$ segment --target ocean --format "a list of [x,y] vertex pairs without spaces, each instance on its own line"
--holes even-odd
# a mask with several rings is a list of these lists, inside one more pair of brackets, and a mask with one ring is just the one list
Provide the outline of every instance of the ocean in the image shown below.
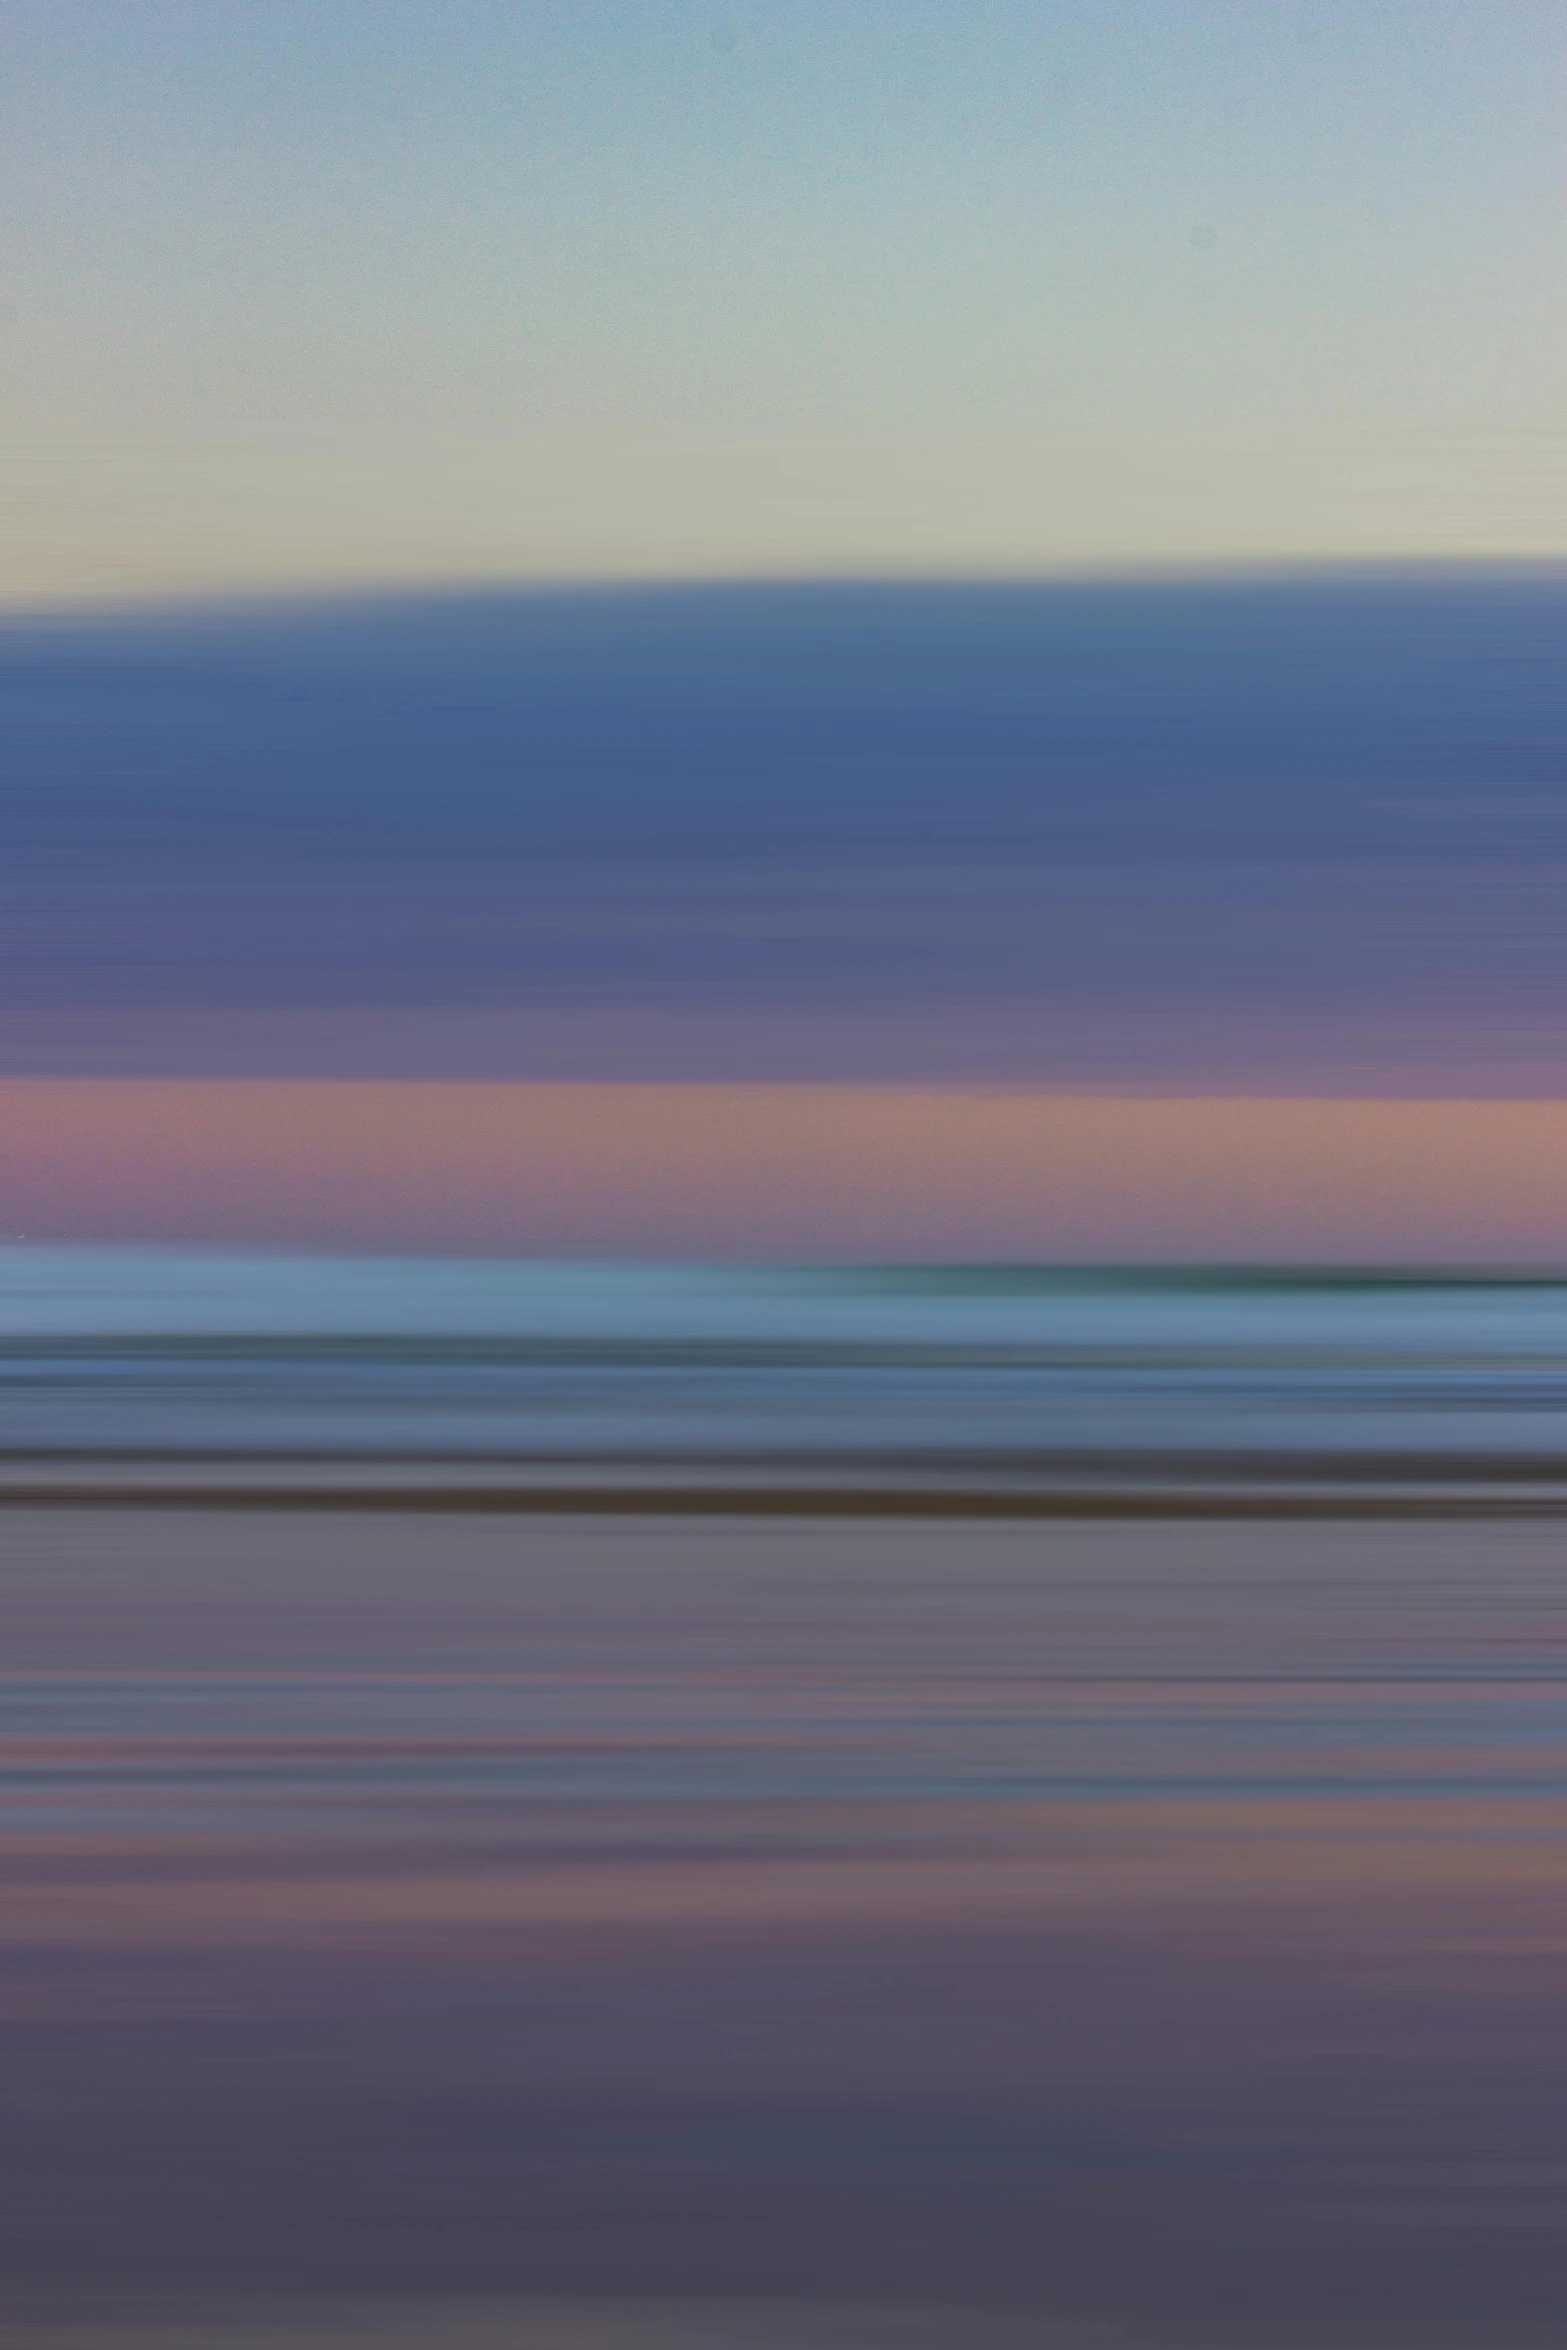
[[934,1482],[998,1479],[1009,1485],[1127,1477],[1551,1483],[1567,1469],[1567,1277],[1394,1270],[843,1266],[794,1268],[411,1259],[12,1245],[0,1253],[0,1396],[4,1457],[357,1458],[369,1464],[487,1462],[532,1475],[568,1464],[592,1474],[639,1463],[740,1475],[817,1467]]

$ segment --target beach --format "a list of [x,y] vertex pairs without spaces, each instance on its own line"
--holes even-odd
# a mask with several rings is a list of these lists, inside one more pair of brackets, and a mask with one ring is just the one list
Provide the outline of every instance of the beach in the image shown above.
[[191,1508],[11,1508],[4,1511],[7,2147],[0,2233],[12,2320],[41,2344],[72,2341],[781,2343],[1544,2344],[1559,2321],[1567,1925],[1567,1621],[1553,1524],[788,1519]]

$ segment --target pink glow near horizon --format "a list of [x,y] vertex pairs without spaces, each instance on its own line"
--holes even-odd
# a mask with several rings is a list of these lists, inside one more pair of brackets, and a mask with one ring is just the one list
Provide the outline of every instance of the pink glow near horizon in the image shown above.
[[1567,1103],[1143,1097],[815,1087],[24,1080],[0,1083],[0,1221],[12,1239],[217,1243],[677,1258],[1047,1257],[1548,1260],[1567,1255]]

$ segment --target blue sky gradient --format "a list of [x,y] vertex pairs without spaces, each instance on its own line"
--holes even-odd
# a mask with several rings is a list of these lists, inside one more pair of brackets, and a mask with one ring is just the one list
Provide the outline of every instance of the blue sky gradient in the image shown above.
[[572,7],[230,0],[14,0],[0,28],[0,197],[12,226],[0,279],[15,506],[0,594],[12,606],[204,588],[479,577],[1069,569],[1308,557],[1549,555],[1565,548],[1562,98],[1567,41],[1558,9],[1524,0],[1492,13],[1437,0],[1289,4],[886,0],[579,0]]

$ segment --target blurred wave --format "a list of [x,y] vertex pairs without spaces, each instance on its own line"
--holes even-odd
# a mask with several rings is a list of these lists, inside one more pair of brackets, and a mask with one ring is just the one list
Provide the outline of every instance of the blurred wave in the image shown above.
[[0,1373],[9,1459],[135,1454],[237,1459],[262,1455],[508,1465],[518,1473],[570,1466],[594,1474],[649,1463],[755,1479],[816,1466],[936,1487],[987,1482],[1021,1490],[1120,1480],[1265,1479],[1553,1485],[1567,1480],[1567,1280],[1542,1274],[950,1267],[789,1269],[274,1256],[123,1249],[11,1247],[0,1253]]

